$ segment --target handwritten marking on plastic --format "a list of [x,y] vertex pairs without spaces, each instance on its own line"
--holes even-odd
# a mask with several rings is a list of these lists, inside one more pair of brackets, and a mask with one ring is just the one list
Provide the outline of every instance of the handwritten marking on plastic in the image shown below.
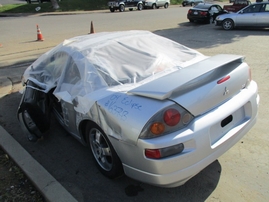
[[127,119],[130,112],[130,110],[139,110],[139,112],[142,108],[142,105],[134,101],[130,98],[125,96],[117,95],[113,95],[106,101],[105,105],[111,113],[117,116],[122,120],[124,121]]

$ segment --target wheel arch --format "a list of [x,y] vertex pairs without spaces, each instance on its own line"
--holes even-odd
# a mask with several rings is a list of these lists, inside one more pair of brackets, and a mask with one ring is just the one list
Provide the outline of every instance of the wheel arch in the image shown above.
[[80,132],[83,144],[86,145],[88,144],[86,133],[87,127],[88,125],[92,125],[93,126],[95,124],[99,126],[101,128],[98,124],[91,120],[87,119],[82,121],[81,121],[79,125],[79,132]]

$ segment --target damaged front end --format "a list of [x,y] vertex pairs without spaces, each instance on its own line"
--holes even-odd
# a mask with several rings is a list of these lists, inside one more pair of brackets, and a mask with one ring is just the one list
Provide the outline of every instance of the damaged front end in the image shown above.
[[20,122],[22,128],[27,137],[28,141],[35,142],[39,139],[49,130],[50,126],[50,118],[49,102],[48,95],[42,91],[44,89],[42,89],[29,79],[26,83],[26,87],[23,94],[20,104],[18,109],[17,116]]

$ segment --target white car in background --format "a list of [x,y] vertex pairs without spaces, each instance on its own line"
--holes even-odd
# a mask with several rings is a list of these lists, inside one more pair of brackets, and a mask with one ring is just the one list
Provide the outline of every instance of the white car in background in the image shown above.
[[150,8],[154,9],[158,8],[157,9],[161,7],[164,7],[165,9],[169,7],[170,3],[170,0],[145,0],[144,3],[144,8]]

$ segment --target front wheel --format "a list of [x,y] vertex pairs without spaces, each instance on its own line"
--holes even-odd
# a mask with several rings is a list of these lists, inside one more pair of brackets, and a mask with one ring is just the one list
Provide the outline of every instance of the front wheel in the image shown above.
[[224,30],[232,30],[234,27],[234,22],[230,19],[226,19],[222,22],[222,26]]
[[141,3],[139,3],[137,8],[140,12],[143,8],[143,7]]
[[113,12],[116,10],[114,8],[110,8],[110,11]]
[[165,3],[164,8],[167,9],[168,7],[168,3]]
[[121,12],[123,12],[125,9],[124,5],[120,5],[119,10]]
[[152,7],[152,9],[156,9],[157,8],[156,4],[153,4]]
[[107,177],[113,179],[118,177],[122,175],[123,173],[122,163],[121,162],[113,147],[103,130],[95,124],[89,124],[86,129],[87,139],[97,166],[101,173],[105,175]]

